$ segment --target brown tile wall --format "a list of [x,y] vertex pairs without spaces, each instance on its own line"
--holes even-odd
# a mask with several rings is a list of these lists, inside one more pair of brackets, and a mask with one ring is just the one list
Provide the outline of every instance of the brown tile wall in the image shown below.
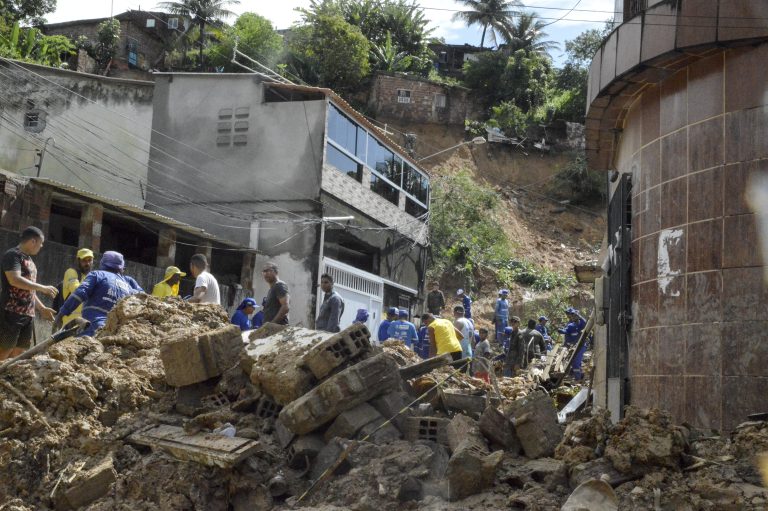
[[671,411],[676,421],[686,421],[699,427],[729,430],[746,419],[746,414],[765,410],[764,396],[768,390],[768,326],[768,288],[762,279],[763,263],[757,238],[755,218],[744,198],[750,175],[768,172],[768,42],[758,46],[730,49],[684,67],[658,84],[647,89],[629,111],[617,152],[619,170],[633,173],[632,311],[633,324],[629,359],[632,403],[641,406],[659,406]]

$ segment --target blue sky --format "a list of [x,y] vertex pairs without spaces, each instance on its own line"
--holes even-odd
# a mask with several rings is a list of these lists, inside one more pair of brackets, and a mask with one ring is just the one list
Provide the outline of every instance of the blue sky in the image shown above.
[[[550,39],[560,43],[561,51],[553,51],[552,55],[557,65],[563,61],[562,50],[563,42],[573,38],[586,29],[602,27],[604,21],[612,16],[615,0],[531,0],[525,3],[527,9],[535,12],[547,22],[555,22],[546,29]],[[116,14],[129,9],[154,10],[158,2],[142,3],[138,0],[58,0],[57,10],[46,17],[49,22],[59,22],[109,16],[112,8]],[[420,0],[419,5],[423,7],[437,37],[443,37],[447,42],[457,44],[469,43],[477,45],[480,41],[481,27],[466,27],[460,22],[452,22],[453,10],[460,9],[460,5],[451,0]],[[232,6],[231,10],[239,14],[243,12],[255,12],[271,20],[276,28],[287,28],[299,18],[295,8],[309,6],[309,0],[242,0],[240,4]],[[574,12],[568,11],[575,6]],[[563,20],[555,21],[562,16]]]

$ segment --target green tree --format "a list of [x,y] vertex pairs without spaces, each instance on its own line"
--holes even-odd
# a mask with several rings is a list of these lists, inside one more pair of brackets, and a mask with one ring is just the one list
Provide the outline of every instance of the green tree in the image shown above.
[[590,29],[583,32],[573,39],[565,42],[565,51],[568,57],[568,62],[577,67],[587,67],[611,30],[612,22],[606,22],[606,25],[601,29]]
[[538,19],[536,13],[521,13],[510,26],[508,30],[502,30],[501,35],[509,50],[513,52],[521,49],[527,52],[533,52],[548,56],[550,51],[559,49],[559,44],[553,41],[546,39],[547,33],[542,30],[547,25],[542,20]]
[[460,11],[454,14],[453,19],[463,21],[467,26],[478,25],[482,26],[483,30],[481,38],[480,47],[484,47],[486,33],[489,34],[491,42],[495,45],[497,41],[497,36],[510,29],[513,20],[517,13],[513,8],[522,5],[518,0],[455,0],[469,9],[465,11]]
[[399,51],[392,42],[391,36],[389,33],[384,45],[371,44],[371,55],[374,68],[379,70],[388,71],[407,71],[413,67],[421,57],[415,57],[403,51]]
[[268,66],[275,65],[283,46],[282,38],[274,29],[270,21],[256,13],[243,13],[235,22],[233,26],[223,28],[218,42],[212,45],[207,58],[212,65],[224,67],[227,72],[241,71],[243,69],[232,64],[231,60],[236,40],[239,51]]
[[44,36],[37,28],[21,28],[17,20],[10,29],[4,26],[0,26],[0,56],[34,62],[50,66],[59,67],[62,63],[62,59],[74,54],[75,46],[66,36]]
[[338,15],[326,15],[322,14],[310,25],[303,25],[293,30],[288,42],[289,51],[288,66],[294,74],[298,74],[306,82],[341,90],[350,90],[358,87],[360,83],[370,72],[369,54],[371,45],[358,28],[351,25]]
[[120,36],[120,21],[114,18],[111,18],[99,24],[97,28],[97,33],[96,44],[93,50],[93,57],[96,61],[98,67],[100,71],[104,71],[107,67],[112,58],[116,55],[119,46]]
[[163,9],[172,14],[191,19],[192,23],[199,29],[199,37],[198,41],[199,49],[199,68],[202,72],[204,68],[204,53],[206,33],[206,26],[219,27],[223,26],[222,18],[226,18],[235,14],[225,7],[229,5],[239,4],[239,0],[182,0],[174,2],[174,1],[161,2],[158,6]]
[[43,21],[41,17],[56,10],[56,0],[2,0],[0,3],[0,18],[4,19],[11,25],[17,21],[27,21],[33,24],[37,24]]

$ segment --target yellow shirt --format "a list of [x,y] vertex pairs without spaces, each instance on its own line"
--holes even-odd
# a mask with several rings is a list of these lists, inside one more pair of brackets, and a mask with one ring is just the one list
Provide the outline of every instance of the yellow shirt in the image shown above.
[[166,281],[162,281],[154,286],[151,294],[157,298],[161,298],[169,296],[178,296],[179,291],[178,284],[173,286],[169,285]]
[[[80,277],[77,270],[70,268],[65,271],[62,283],[62,303],[80,286]],[[62,317],[62,325],[66,325],[70,321],[76,318],[80,318],[82,314],[82,303],[70,315]]]
[[446,353],[461,352],[462,350],[460,342],[456,335],[453,323],[450,320],[441,318],[435,318],[428,328],[434,330],[434,335],[437,353],[438,356]]

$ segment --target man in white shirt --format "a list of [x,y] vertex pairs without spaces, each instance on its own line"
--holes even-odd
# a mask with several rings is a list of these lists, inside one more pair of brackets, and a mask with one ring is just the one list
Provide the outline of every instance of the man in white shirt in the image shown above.
[[208,267],[207,258],[202,254],[195,254],[191,257],[190,264],[190,272],[192,276],[196,278],[195,286],[192,298],[188,301],[192,303],[205,303],[220,304],[220,295],[218,283],[214,276],[207,271]]
[[460,340],[462,351],[462,358],[471,358],[473,354],[472,349],[472,342],[474,338],[474,327],[472,322],[465,317],[465,311],[464,306],[456,305],[453,310],[455,319],[454,324],[455,328],[461,332],[462,336]]

